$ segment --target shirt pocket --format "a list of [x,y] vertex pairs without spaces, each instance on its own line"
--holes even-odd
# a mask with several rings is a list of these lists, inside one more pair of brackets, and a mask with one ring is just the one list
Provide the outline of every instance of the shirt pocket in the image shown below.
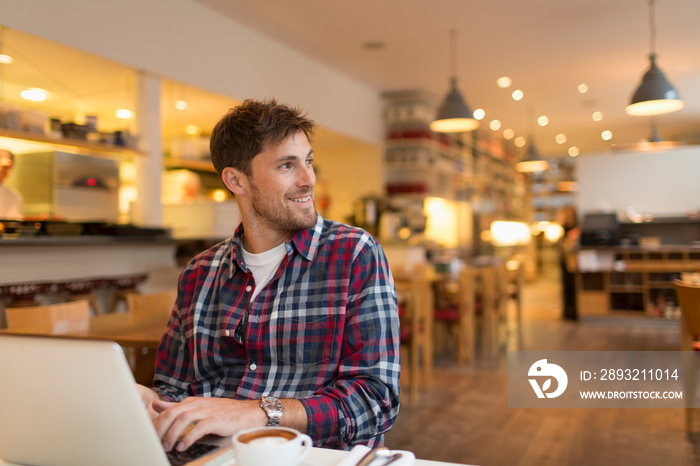
[[276,332],[277,348],[277,359],[283,363],[300,367],[310,367],[326,363],[337,356],[337,339],[342,330],[338,328],[338,319],[335,307],[329,305],[327,301],[321,302],[308,301],[304,303],[280,305],[276,322],[272,325]]

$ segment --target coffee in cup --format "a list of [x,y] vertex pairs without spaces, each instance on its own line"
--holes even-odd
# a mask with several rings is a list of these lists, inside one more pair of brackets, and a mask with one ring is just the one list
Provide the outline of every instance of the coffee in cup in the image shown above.
[[312,446],[312,441],[310,437],[291,428],[279,427],[260,427],[241,431],[233,436],[233,445],[237,466],[297,466],[309,452]]

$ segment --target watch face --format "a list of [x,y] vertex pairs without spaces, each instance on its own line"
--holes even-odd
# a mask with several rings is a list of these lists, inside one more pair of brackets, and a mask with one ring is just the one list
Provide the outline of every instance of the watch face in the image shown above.
[[263,398],[263,403],[267,411],[273,413],[281,413],[283,409],[283,406],[280,400],[274,397],[268,397]]

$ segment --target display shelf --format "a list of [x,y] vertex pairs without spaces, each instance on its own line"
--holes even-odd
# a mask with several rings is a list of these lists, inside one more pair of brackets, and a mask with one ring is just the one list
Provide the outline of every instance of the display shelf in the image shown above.
[[662,295],[666,301],[675,302],[674,280],[680,278],[682,273],[700,271],[700,263],[697,259],[698,248],[690,246],[664,246],[654,249],[632,248],[585,248],[585,252],[598,251],[601,257],[612,255],[614,259],[598,270],[579,270],[576,274],[578,307],[580,315],[589,315],[612,314],[618,312],[638,314],[655,305],[658,296]]
[[181,168],[196,171],[216,173],[216,171],[211,161],[207,160],[186,159],[180,158],[175,158],[169,157],[164,159],[164,164],[166,168]]
[[97,155],[126,156],[131,157],[144,155],[142,153],[129,147],[119,146],[67,138],[54,138],[44,134],[13,130],[4,129],[0,129],[0,144],[5,147],[17,152],[34,152],[54,150],[65,151],[87,155]]

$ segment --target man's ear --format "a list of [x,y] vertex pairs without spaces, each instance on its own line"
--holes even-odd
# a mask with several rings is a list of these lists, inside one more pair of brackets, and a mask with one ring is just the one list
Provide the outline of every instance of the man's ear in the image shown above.
[[222,180],[226,187],[235,195],[246,195],[246,183],[247,177],[241,172],[231,167],[225,167],[222,172]]

